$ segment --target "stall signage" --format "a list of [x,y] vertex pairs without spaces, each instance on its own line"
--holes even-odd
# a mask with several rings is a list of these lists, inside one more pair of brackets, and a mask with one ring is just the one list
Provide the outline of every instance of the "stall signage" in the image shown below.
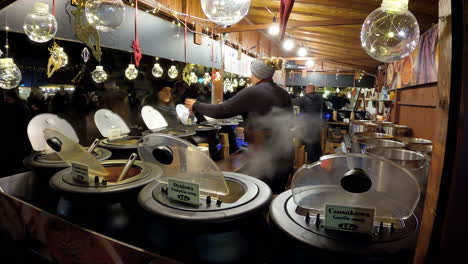
[[374,218],[375,208],[364,208],[345,206],[328,204],[325,208],[325,228],[330,229],[350,232],[365,233],[372,233],[373,231]]
[[172,179],[168,179],[168,197],[173,200],[193,205],[199,206],[200,198],[199,185],[193,183]]
[[113,139],[119,138],[121,135],[121,133],[120,128],[112,128],[114,129],[109,129],[109,136],[108,138],[112,140]]
[[90,183],[90,179],[88,170],[88,166],[86,165],[81,164],[77,163],[72,163],[71,165],[72,173],[72,177],[77,181],[85,183]]

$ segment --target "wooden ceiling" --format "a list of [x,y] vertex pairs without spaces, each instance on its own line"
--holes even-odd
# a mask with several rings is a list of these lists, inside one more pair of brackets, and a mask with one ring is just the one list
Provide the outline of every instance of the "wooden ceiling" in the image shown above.
[[[310,57],[306,58],[297,58],[295,52],[283,53],[283,56],[295,61],[302,66],[306,60],[311,59],[316,61],[317,70],[345,70],[363,70],[368,72],[375,73],[378,65],[383,64],[370,58],[362,48],[360,42],[360,32],[362,23],[369,13],[381,5],[382,0],[296,0],[289,20],[288,25],[301,27],[288,27],[287,34],[292,37],[299,43],[308,48]],[[279,18],[280,0],[252,0],[250,10],[247,16],[244,20],[261,28],[272,23],[273,16],[267,8]],[[437,22],[438,12],[438,0],[410,0],[409,9],[416,17],[420,25],[420,31],[424,32]],[[235,25],[225,31],[233,31],[242,30],[242,25]],[[270,37],[279,48],[279,40]],[[333,22],[338,25],[329,25]],[[262,28],[258,31],[267,31]],[[313,24],[314,26],[304,26]],[[248,28],[244,26],[244,31]]]

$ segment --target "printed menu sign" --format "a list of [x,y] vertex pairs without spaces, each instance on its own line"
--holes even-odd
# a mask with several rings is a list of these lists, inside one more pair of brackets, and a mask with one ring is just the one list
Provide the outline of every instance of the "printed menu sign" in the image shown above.
[[363,208],[346,206],[334,205],[329,204],[325,206],[325,228],[330,229],[350,232],[367,233],[372,233],[373,229],[374,218],[375,208]]
[[88,169],[88,166],[81,164],[77,163],[73,163],[71,164],[72,172],[72,178],[80,182],[89,183],[90,181]]
[[199,206],[200,202],[200,198],[199,185],[197,184],[181,181],[173,179],[168,179],[168,197],[173,200],[185,203],[194,205]]

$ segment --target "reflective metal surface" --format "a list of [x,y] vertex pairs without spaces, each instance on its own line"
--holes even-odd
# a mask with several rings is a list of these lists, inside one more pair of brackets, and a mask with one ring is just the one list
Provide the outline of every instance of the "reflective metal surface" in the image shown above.
[[363,154],[366,148],[374,148],[378,147],[391,148],[404,148],[405,144],[401,142],[393,140],[387,139],[372,138],[369,138],[365,139],[360,139],[356,140]]
[[397,137],[394,139],[402,142],[406,144],[417,144],[432,145],[432,141],[427,139],[420,138],[404,137]]

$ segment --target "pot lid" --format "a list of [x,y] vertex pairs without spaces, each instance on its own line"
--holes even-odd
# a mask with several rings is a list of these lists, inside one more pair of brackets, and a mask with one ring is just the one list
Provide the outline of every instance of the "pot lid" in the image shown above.
[[34,117],[29,123],[27,129],[28,136],[31,144],[34,150],[39,151],[44,151],[50,149],[47,144],[44,138],[44,130],[48,128],[48,129],[52,129],[68,136],[73,142],[78,143],[79,141],[78,137],[75,131],[69,122],[61,118],[54,114],[47,114],[40,114]]
[[[190,115],[190,111],[188,108],[181,104],[178,104],[176,107],[176,112],[179,119],[184,125],[190,125],[197,122],[196,116],[195,118],[194,116],[192,117]],[[192,118],[194,119],[192,121],[191,117]]]
[[148,129],[153,130],[151,131],[161,130],[167,127],[168,125],[167,121],[159,111],[150,106],[147,105],[142,108],[141,113],[143,119]]
[[126,135],[130,133],[130,130],[124,120],[117,114],[107,109],[100,109],[95,113],[94,117],[95,123],[99,131],[103,137],[109,137],[113,136],[117,132],[119,132],[119,135]]
[[223,174],[211,158],[189,142],[167,134],[154,133],[144,137],[142,142],[138,149],[140,158],[144,161],[158,165],[163,169],[163,176],[157,179],[159,182],[168,183],[168,179],[170,178],[192,183],[198,184],[202,196],[209,195],[215,197],[218,195],[225,195],[229,194],[229,188],[226,182]]
[[46,142],[47,140],[49,146],[56,151],[56,152],[67,164],[78,163],[87,166],[90,174],[100,176],[105,176],[109,174],[108,172],[94,156],[78,144],[73,141],[59,132],[51,129],[44,129],[44,138]]
[[395,163],[380,157],[374,157],[358,154],[337,154],[324,156],[317,163],[305,165],[295,173],[291,187],[296,205],[301,208],[316,214],[324,214],[325,205],[330,204],[355,207],[375,208],[375,219],[386,222],[392,222],[398,219],[406,219],[412,215],[420,197],[420,187],[411,172]]

